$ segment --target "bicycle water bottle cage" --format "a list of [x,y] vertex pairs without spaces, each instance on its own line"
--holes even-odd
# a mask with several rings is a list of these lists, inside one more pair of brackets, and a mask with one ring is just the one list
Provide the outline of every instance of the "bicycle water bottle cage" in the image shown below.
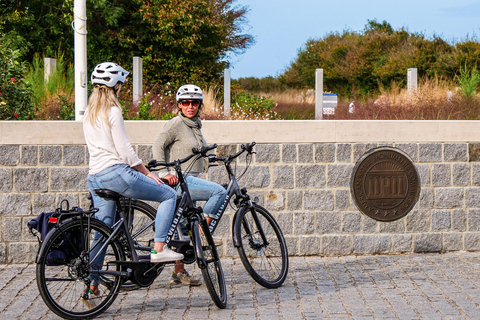
[[94,191],[99,197],[107,199],[117,200],[123,197],[122,196],[122,195],[114,191],[107,189],[95,189]]

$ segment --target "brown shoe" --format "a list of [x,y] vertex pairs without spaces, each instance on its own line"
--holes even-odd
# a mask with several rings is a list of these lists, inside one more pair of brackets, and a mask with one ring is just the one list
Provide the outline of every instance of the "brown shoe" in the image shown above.
[[201,280],[193,278],[187,271],[183,271],[183,272],[176,273],[174,272],[172,273],[172,277],[171,284],[178,284],[194,286],[198,286],[202,284]]

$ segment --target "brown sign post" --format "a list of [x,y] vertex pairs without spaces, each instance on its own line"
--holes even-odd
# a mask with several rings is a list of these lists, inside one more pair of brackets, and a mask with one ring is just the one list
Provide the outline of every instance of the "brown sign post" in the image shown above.
[[364,154],[357,162],[352,173],[351,186],[351,190],[354,201],[359,210],[366,215],[378,221],[387,222],[394,221],[403,217],[415,206],[420,194],[420,179],[416,168],[411,159],[403,152],[397,148],[387,147],[379,147],[371,150]]

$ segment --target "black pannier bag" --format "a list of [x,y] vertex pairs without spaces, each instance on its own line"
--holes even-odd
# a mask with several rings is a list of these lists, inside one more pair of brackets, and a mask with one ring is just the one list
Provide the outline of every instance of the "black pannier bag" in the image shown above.
[[[57,266],[69,264],[83,249],[83,245],[81,241],[81,230],[74,230],[66,233],[62,236],[58,237],[51,249],[47,254],[46,263],[47,266]],[[69,208],[69,204],[67,200],[62,200],[60,208],[56,208],[55,212],[43,212],[29,222],[27,225],[33,235],[34,234],[37,238],[41,247],[48,233],[63,220],[84,210],[78,207]],[[62,208],[66,205],[66,209]]]

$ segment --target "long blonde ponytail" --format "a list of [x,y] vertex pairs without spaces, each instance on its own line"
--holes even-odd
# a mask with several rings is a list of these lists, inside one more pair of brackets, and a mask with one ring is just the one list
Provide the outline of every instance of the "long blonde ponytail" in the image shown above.
[[106,85],[100,85],[96,84],[89,98],[88,106],[83,120],[85,123],[88,122],[92,125],[97,126],[100,119],[106,123],[109,128],[112,126],[109,120],[109,112],[112,107],[122,108],[117,98],[114,88],[107,87]]

